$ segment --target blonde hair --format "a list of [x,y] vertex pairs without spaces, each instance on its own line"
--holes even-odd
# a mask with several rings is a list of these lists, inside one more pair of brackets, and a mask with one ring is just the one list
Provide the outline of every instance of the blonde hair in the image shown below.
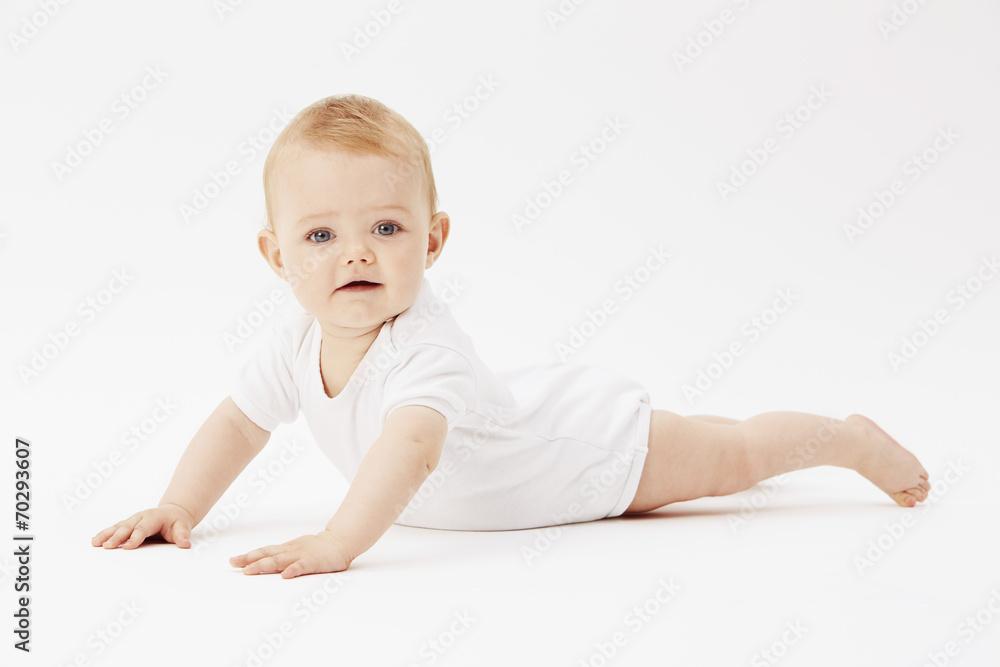
[[269,188],[281,156],[288,146],[298,141],[319,150],[338,150],[360,155],[373,154],[401,161],[398,173],[385,175],[387,179],[402,180],[415,168],[423,175],[431,216],[437,211],[437,196],[428,147],[422,135],[401,115],[375,99],[353,94],[344,94],[320,99],[299,112],[285,127],[274,142],[265,160],[263,172],[263,181],[265,197],[266,229],[274,230],[274,220]]

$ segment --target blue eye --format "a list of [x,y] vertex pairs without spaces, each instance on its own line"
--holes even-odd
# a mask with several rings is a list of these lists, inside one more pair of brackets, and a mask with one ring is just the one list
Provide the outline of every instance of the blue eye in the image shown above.
[[[381,222],[376,228],[376,233],[379,235],[385,235],[383,236],[393,235],[400,227],[394,223],[388,222]],[[388,231],[384,233],[382,232],[388,228]]]
[[308,234],[306,238],[317,243],[322,243],[327,241],[332,238],[332,234],[327,230],[316,230]]

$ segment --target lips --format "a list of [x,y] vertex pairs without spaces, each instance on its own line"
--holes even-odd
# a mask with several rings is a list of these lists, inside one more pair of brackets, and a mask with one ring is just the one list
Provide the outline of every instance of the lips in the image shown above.
[[338,291],[342,290],[351,291],[362,291],[377,288],[381,284],[365,280],[355,280],[344,285],[339,288]]

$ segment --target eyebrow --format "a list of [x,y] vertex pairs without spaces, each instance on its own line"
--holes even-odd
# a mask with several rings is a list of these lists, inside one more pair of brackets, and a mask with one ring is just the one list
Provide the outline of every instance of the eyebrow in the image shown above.
[[[299,219],[296,223],[297,226],[312,219],[334,217],[339,217],[339,212],[335,211],[327,211],[308,215]],[[409,213],[410,211],[407,207],[397,204],[386,205],[371,207],[365,212],[394,210]]]

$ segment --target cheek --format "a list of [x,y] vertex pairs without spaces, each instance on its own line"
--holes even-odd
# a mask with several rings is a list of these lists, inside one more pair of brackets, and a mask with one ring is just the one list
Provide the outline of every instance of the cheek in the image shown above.
[[332,251],[329,246],[319,246],[315,251],[295,254],[286,260],[285,268],[287,277],[294,293],[306,295],[322,288],[332,270]]
[[332,245],[321,245],[314,248],[293,253],[288,263],[292,270],[303,280],[313,279],[329,272],[334,261]]
[[406,256],[406,261],[409,265],[423,267],[426,260],[428,246],[426,238],[422,238],[407,245],[405,250]]

